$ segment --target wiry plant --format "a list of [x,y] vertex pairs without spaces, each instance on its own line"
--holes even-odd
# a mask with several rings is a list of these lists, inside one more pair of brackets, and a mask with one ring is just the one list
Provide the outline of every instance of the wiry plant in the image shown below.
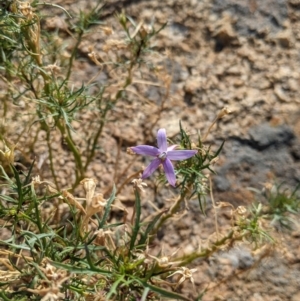
[[[13,177],[8,176],[1,166],[5,189],[1,196],[0,218],[5,222],[5,226],[13,235],[9,239],[0,241],[7,249],[3,253],[8,269],[19,273],[11,273],[2,293],[3,298],[9,300],[19,300],[25,296],[33,298],[40,296],[41,300],[58,300],[66,295],[75,301],[98,296],[106,300],[157,300],[158,296],[180,300],[190,300],[189,298],[176,292],[183,283],[189,280],[194,285],[193,273],[198,269],[185,266],[196,259],[208,257],[227,246],[231,246],[237,241],[244,239],[250,241],[261,242],[260,236],[269,237],[261,227],[259,209],[249,214],[246,209],[232,210],[233,223],[232,228],[205,247],[188,254],[177,256],[175,251],[169,258],[162,253],[155,256],[150,253],[150,244],[160,228],[176,214],[179,202],[184,202],[181,191],[173,206],[159,211],[150,218],[142,219],[142,196],[146,185],[139,179],[133,180],[135,203],[133,214],[130,218],[125,208],[118,207],[124,211],[124,220],[113,224],[108,223],[113,203],[116,197],[116,191],[114,187],[108,200],[96,192],[96,180],[88,178],[81,180],[85,193],[85,198],[79,199],[66,190],[57,191],[51,182],[41,181],[39,177],[31,177],[32,167],[27,174],[19,174],[11,161],[10,166]],[[187,175],[192,165],[181,165],[181,174]],[[19,281],[23,286],[14,293],[12,289]],[[63,219],[61,210],[65,210],[69,218]],[[167,279],[177,277],[176,283],[168,282]],[[186,134],[181,137],[190,141],[190,137]],[[11,154],[6,159],[13,158]],[[48,207],[52,203],[57,205]]]
[[300,185],[297,185],[295,189],[292,191],[289,189],[284,187],[284,184],[279,185],[270,183],[265,183],[264,188],[260,191],[256,189],[253,189],[257,194],[261,203],[259,203],[260,208],[260,214],[266,218],[271,220],[271,225],[277,227],[281,227],[291,229],[297,224],[297,220],[295,217],[299,212],[300,207],[299,190]]
[[[17,85],[3,77],[2,78],[7,85],[10,96],[16,104],[24,100],[31,107],[35,107],[37,117],[33,124],[39,123],[36,136],[40,130],[45,132],[49,155],[50,169],[56,188],[60,187],[54,161],[54,150],[52,143],[54,129],[58,130],[62,139],[73,156],[75,167],[75,179],[72,185],[73,189],[79,185],[80,181],[84,178],[87,171],[94,158],[99,145],[99,139],[103,131],[104,126],[109,118],[108,116],[120,99],[124,97],[127,87],[131,84],[133,75],[133,68],[142,64],[142,56],[149,46],[149,40],[162,29],[147,31],[143,26],[137,25],[129,18],[131,23],[135,28],[135,33],[130,35],[130,29],[127,21],[128,17],[123,13],[117,16],[126,33],[127,39],[123,41],[124,51],[130,51],[128,59],[121,62],[114,62],[100,63],[96,52],[90,49],[89,56],[93,62],[101,68],[107,64],[111,64],[115,68],[122,69],[123,76],[115,88],[117,92],[113,94],[106,92],[108,86],[102,85],[96,85],[91,79],[77,87],[73,85],[70,78],[73,71],[74,62],[77,57],[78,47],[88,33],[92,25],[99,24],[98,20],[101,13],[100,0],[91,11],[87,13],[81,12],[79,18],[69,19],[70,29],[76,42],[69,57],[63,57],[59,50],[63,45],[54,36],[48,35],[48,41],[43,40],[41,33],[40,20],[36,7],[37,3],[19,2],[13,1],[9,10],[1,10],[6,17],[2,22],[3,33],[0,32],[0,38],[8,40],[2,50],[2,59],[4,63],[4,71],[11,79],[16,78],[22,83]],[[81,114],[92,110],[96,115],[97,123],[93,123],[86,139],[86,148],[80,148],[76,139],[76,134],[71,124]],[[19,40],[18,49],[12,38]],[[90,94],[91,86],[95,92]],[[27,114],[35,114],[30,110]]]
[[[263,227],[264,216],[261,204],[248,209],[243,207],[236,208],[225,202],[216,203],[211,195],[216,217],[216,235],[211,235],[206,244],[187,254],[176,251],[166,256],[163,246],[155,255],[152,246],[160,230],[174,219],[183,208],[188,211],[190,201],[196,198],[203,213],[207,209],[205,196],[209,189],[207,172],[213,172],[211,166],[217,160],[223,144],[215,152],[204,144],[207,135],[216,121],[229,113],[227,107],[221,110],[206,134],[195,139],[179,123],[179,134],[174,139],[175,145],[168,147],[166,132],[162,128],[158,132],[158,147],[147,145],[131,147],[129,152],[144,155],[150,155],[155,158],[145,170],[128,175],[127,170],[119,174],[126,179],[116,187],[113,183],[102,193],[97,192],[97,180],[85,176],[100,146],[99,140],[112,111],[125,96],[133,80],[135,68],[141,68],[144,55],[151,50],[149,42],[164,26],[157,30],[152,27],[148,30],[142,23],[136,24],[134,20],[123,13],[116,16],[127,37],[121,41],[107,41],[103,48],[108,52],[112,49],[123,52],[115,60],[103,61],[91,46],[87,57],[98,67],[105,67],[120,71],[117,82],[98,85],[91,79],[86,83],[74,83],[74,63],[77,58],[79,46],[91,29],[92,25],[99,24],[98,18],[102,8],[100,1],[88,12],[67,21],[75,43],[68,58],[52,50],[64,46],[50,33],[43,33],[40,25],[39,2],[18,2],[13,0],[1,7],[0,31],[1,77],[7,88],[3,104],[4,118],[11,102],[22,105],[32,117],[29,124],[35,135],[32,149],[41,130],[45,133],[52,179],[41,180],[40,176],[35,174],[35,161],[31,160],[27,168],[19,169],[15,153],[21,150],[19,146],[11,142],[4,130],[0,133],[5,145],[0,154],[1,162],[0,226],[7,231],[9,238],[1,238],[0,263],[0,297],[4,300],[121,300],[191,300],[189,296],[180,294],[180,288],[187,280],[193,284],[195,300],[201,300],[202,293],[195,285],[194,275],[198,268],[190,266],[197,259],[206,259],[220,250],[231,247],[238,241],[246,240],[258,246],[270,237]],[[73,157],[75,176],[70,189],[60,188],[58,176],[59,166],[55,165],[55,148],[52,142],[54,131],[59,134]],[[143,180],[161,169],[162,164],[165,173],[158,173],[156,189],[172,189],[172,203],[146,217],[142,209],[148,187]],[[298,212],[298,200],[294,193],[285,198],[282,194],[269,195],[271,217],[284,216],[287,211]],[[98,121],[91,120],[89,126],[92,130],[86,135],[84,147],[78,145],[74,122],[90,109]],[[134,207],[132,212],[116,203],[117,196],[126,185],[133,185]],[[231,207],[232,224],[219,232],[217,212],[224,207]],[[122,211],[124,217],[112,221],[112,208]],[[156,125],[164,108],[163,100],[151,125]],[[77,186],[84,197],[80,199],[74,191]],[[165,76],[164,81],[168,88],[171,83],[170,77]],[[102,25],[103,30],[109,35],[112,29]]]

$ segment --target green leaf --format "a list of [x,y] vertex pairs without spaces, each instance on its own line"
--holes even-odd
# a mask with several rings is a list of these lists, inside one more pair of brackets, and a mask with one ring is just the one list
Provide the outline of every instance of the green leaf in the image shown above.
[[10,165],[13,171],[15,180],[16,180],[16,185],[18,196],[18,212],[21,209],[23,202],[22,184],[22,183],[18,172],[13,164]]
[[141,237],[138,243],[138,245],[142,245],[146,243],[149,235],[152,231],[154,229],[155,225],[160,218],[166,211],[162,211],[158,213],[154,218],[148,225],[144,233],[141,234]]
[[156,286],[150,284],[140,279],[136,279],[136,281],[137,281],[141,284],[146,288],[148,288],[152,291],[158,293],[163,296],[171,299],[172,300],[181,300],[190,301],[192,300],[180,294],[169,291]]
[[117,295],[118,293],[117,288],[119,287],[120,283],[122,283],[124,280],[125,275],[121,275],[123,276],[119,276],[121,277],[115,281],[112,285],[109,292],[106,297],[106,300],[110,300],[110,299],[113,295]]
[[8,246],[10,246],[16,249],[26,250],[30,251],[32,249],[27,246],[28,245],[23,244],[21,245],[8,242],[12,239],[10,239],[5,241],[4,240],[0,240],[0,242]]
[[216,158],[220,153],[225,143],[225,140],[224,140],[221,145],[217,151],[214,155],[213,158]]
[[81,274],[85,274],[89,275],[94,274],[111,275],[111,272],[109,271],[93,267],[95,268],[91,269],[87,267],[78,267],[73,265],[69,265],[58,262],[52,261],[49,262],[54,266],[58,268],[64,269],[72,273]]
[[107,202],[107,205],[105,207],[105,211],[102,219],[99,225],[99,229],[102,229],[104,226],[108,218],[111,208],[111,206],[114,200],[115,200],[116,188],[114,184],[111,195]]
[[204,214],[205,216],[205,212],[206,206],[205,207],[206,203],[205,200],[206,202],[205,198],[203,202],[202,200],[204,196],[200,194],[197,194],[198,201],[200,209],[203,215]]
[[26,176],[23,184],[24,186],[29,184],[31,181],[31,174],[34,166],[35,160],[36,159],[34,159],[31,164],[27,174]]
[[140,229],[140,225],[141,209],[141,202],[139,193],[136,189],[135,192],[135,219],[134,226],[132,232],[130,243],[130,250],[133,250],[135,243],[137,237]]

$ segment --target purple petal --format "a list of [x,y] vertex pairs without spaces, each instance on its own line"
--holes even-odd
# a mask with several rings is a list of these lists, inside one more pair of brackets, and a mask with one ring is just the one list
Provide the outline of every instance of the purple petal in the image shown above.
[[153,160],[152,161],[147,167],[144,171],[142,175],[142,179],[149,177],[158,167],[161,163],[161,160],[157,158]]
[[172,150],[167,152],[167,158],[171,160],[184,160],[189,158],[193,156],[197,153],[197,150]]
[[164,129],[159,129],[157,134],[157,138],[158,148],[159,148],[161,152],[166,152],[167,150],[167,143],[166,130]]
[[174,149],[179,145],[173,145],[167,148],[167,152],[172,150],[176,150]]
[[176,181],[176,177],[173,165],[169,159],[167,158],[162,162],[163,164],[163,165],[167,180],[168,180],[169,184],[175,187]]
[[132,151],[136,153],[137,154],[141,155],[156,156],[161,153],[160,152],[159,149],[156,148],[156,147],[145,145],[138,145],[140,146],[131,147]]

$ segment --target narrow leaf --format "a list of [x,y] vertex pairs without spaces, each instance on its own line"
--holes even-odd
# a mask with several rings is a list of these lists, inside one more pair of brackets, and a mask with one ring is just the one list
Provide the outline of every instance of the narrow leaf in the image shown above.
[[158,293],[163,296],[169,298],[171,299],[169,300],[181,300],[190,301],[192,300],[180,294],[169,291],[156,286],[150,284],[142,280],[138,279],[139,280],[135,279],[139,282],[146,288],[148,288],[152,291]]
[[139,193],[136,189],[135,191],[135,221],[132,233],[130,244],[130,249],[131,251],[134,247],[137,236],[140,229],[140,225],[141,207],[141,202]]
[[102,220],[99,225],[99,229],[102,229],[104,226],[108,218],[111,208],[111,206],[114,200],[115,200],[116,188],[114,184],[112,191],[110,198],[109,198],[105,207],[105,210]]
[[80,274],[98,274],[107,275],[111,275],[111,272],[97,268],[94,268],[93,270],[87,267],[77,267],[73,265],[69,265],[65,264],[59,262],[51,261],[51,264],[56,267],[61,268],[73,273]]
[[140,239],[138,243],[138,245],[142,245],[146,243],[148,237],[152,230],[154,229],[155,225],[162,215],[163,213],[164,215],[165,211],[162,211],[158,213],[154,218],[148,225],[145,232],[143,233],[141,238]]

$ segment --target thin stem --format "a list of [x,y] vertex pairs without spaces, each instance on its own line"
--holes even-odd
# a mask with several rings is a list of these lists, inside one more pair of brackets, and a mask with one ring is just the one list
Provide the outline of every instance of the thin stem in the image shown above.
[[175,204],[170,208],[169,212],[163,215],[159,221],[154,229],[153,228],[152,234],[155,234],[169,218],[173,217],[174,215],[180,208],[181,203],[183,202],[189,189],[190,188],[186,188],[184,191],[178,198],[175,202]]
[[4,301],[11,301],[11,299],[7,298],[5,294],[3,293],[5,292],[0,292],[1,299],[2,297]]
[[218,214],[217,208],[218,209],[215,203],[212,189],[212,181],[210,176],[209,175],[210,187],[210,195],[212,202],[214,210],[215,216],[215,223],[217,238],[219,238],[218,219],[217,213]]
[[84,171],[82,162],[81,157],[81,155],[74,142],[71,135],[70,129],[67,126],[67,134],[66,131],[65,127],[59,120],[56,124],[61,133],[62,137],[64,137],[66,142],[69,149],[72,153],[75,160],[76,167],[75,174],[76,178],[75,182],[72,186],[72,190],[75,188],[84,177]]
[[[126,179],[117,190],[116,194],[119,194],[124,187],[126,185],[132,180],[136,177],[138,177],[140,173],[141,174],[143,170],[139,170],[139,171],[135,173]],[[122,177],[128,172],[129,168],[133,165],[136,160],[134,157],[130,163],[129,161],[129,164],[124,169],[122,173],[118,175],[119,176],[115,178],[115,183],[117,184],[121,178]]]
[[77,53],[78,48],[82,40],[82,35],[83,37],[84,31],[82,30],[80,30],[80,32],[78,36],[77,41],[73,49],[69,62],[67,74],[65,80],[68,81],[70,77],[72,70],[73,62]]
[[103,114],[100,123],[100,127],[99,127],[97,132],[93,139],[92,148],[90,149],[90,153],[88,154],[87,158],[84,168],[85,172],[86,171],[89,165],[93,159],[95,154],[95,150],[98,142],[98,140],[102,132],[103,128],[105,124],[105,118],[108,111],[108,109],[106,109]]
[[75,158],[76,165],[78,166],[81,176],[84,176],[84,171],[82,162],[81,157],[81,155],[72,138],[71,134],[70,129],[71,128],[67,127],[67,134],[68,134],[65,139],[66,139],[66,141],[71,150],[72,151]]
[[50,169],[52,176],[53,177],[56,188],[58,191],[60,190],[56,175],[54,166],[53,161],[53,156],[51,144],[50,139],[50,129],[48,129],[47,132],[47,136],[46,141],[47,139],[47,144],[49,152]]
[[203,143],[206,139],[212,128],[218,120],[222,118],[226,115],[231,113],[232,112],[228,109],[229,108],[225,106],[218,114],[215,118],[210,126],[207,131],[202,140]]
[[219,250],[219,247],[227,243],[228,239],[229,240],[237,241],[242,239],[243,235],[238,236],[234,236],[234,231],[230,231],[226,236],[219,240],[214,243],[211,247],[206,249],[199,252],[197,252],[178,258],[176,258],[176,261],[180,261],[180,266],[185,266],[190,263],[196,259],[201,258],[207,258],[213,254],[215,252]]
[[72,17],[67,10],[62,7],[62,6],[55,4],[44,2],[39,2],[41,3],[36,3],[36,5],[46,5],[54,7],[59,8],[64,11],[66,15],[70,18],[72,18]]

